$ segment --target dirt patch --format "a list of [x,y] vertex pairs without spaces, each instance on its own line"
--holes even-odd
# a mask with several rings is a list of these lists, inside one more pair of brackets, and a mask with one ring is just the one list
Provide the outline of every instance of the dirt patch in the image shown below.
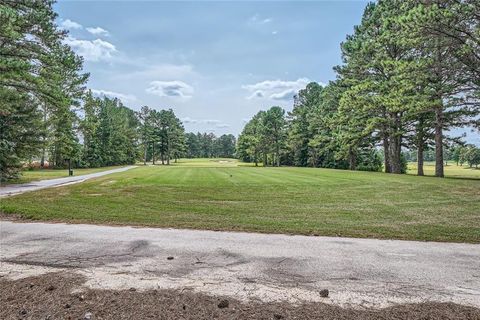
[[1,211],[0,212],[0,220],[7,221],[13,221],[15,222],[28,220],[21,215],[19,214],[10,213],[8,214]]
[[0,319],[7,319],[201,319],[395,319],[463,319],[480,320],[480,309],[449,303],[430,303],[401,305],[379,310],[356,310],[346,309],[322,303],[310,303],[299,305],[287,303],[264,303],[253,301],[247,303],[223,297],[216,297],[187,291],[169,290],[152,290],[141,292],[133,289],[120,291],[108,290],[92,290],[81,286],[86,279],[70,273],[51,273],[46,275],[15,280],[0,279]]

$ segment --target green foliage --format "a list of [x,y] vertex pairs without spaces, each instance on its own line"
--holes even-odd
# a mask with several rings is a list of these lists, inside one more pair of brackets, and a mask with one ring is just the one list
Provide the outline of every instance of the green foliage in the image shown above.
[[144,106],[137,114],[139,126],[140,138],[142,146],[144,163],[151,160],[154,165],[159,156],[162,164],[170,164],[170,159],[175,159],[175,161],[186,153],[186,138],[184,128],[182,122],[177,118],[172,109],[158,111],[154,109],[150,109],[148,106]]
[[261,156],[262,160],[265,167],[270,164],[280,166],[282,158],[286,152],[287,134],[287,121],[285,117],[285,110],[277,106],[273,106],[268,110],[259,112],[247,123],[238,140],[237,151],[239,158],[248,162],[253,162],[257,165]]
[[73,157],[78,153],[79,147],[74,131],[74,123],[76,118],[71,106],[78,106],[88,75],[79,73],[82,67],[82,59],[76,56],[69,47],[62,44],[66,32],[57,29],[55,22],[56,15],[52,8],[52,0],[20,0],[16,1],[0,1],[0,112],[0,157],[1,161],[0,174],[2,180],[13,178],[22,162],[40,154],[48,145],[54,164],[63,164],[63,159]]
[[467,145],[467,146],[461,149],[460,155],[459,157],[462,164],[466,162],[470,167],[471,167],[475,166],[477,169],[479,164],[480,166],[480,148],[477,147],[473,145]]
[[83,166],[90,167],[95,167],[128,164],[134,164],[138,156],[138,150],[137,146],[139,122],[134,112],[130,109],[126,107],[117,99],[110,99],[105,97],[101,99],[92,97],[91,93],[88,93],[84,105],[84,117],[80,124],[80,128],[83,135],[83,153],[81,158]]
[[236,139],[234,135],[230,134],[224,134],[219,137],[212,133],[186,133],[186,158],[234,158],[236,150]]

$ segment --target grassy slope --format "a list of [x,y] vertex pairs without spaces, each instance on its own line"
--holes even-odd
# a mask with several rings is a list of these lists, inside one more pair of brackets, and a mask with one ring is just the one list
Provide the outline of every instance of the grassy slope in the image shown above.
[[[26,170],[22,171],[22,175],[19,179],[9,182],[11,184],[23,183],[27,183],[33,181],[46,180],[50,179],[68,177],[68,169],[35,169],[33,170]],[[82,175],[87,174],[104,171],[121,167],[122,166],[110,166],[112,167],[90,168],[73,169],[75,175]]]
[[0,210],[6,213],[17,213],[32,219],[101,223],[108,223],[222,230],[240,230],[279,233],[309,234],[425,240],[480,242],[480,180],[442,179],[404,175],[305,168],[260,168],[237,166],[233,162],[197,161],[190,164],[184,162],[171,166],[149,166],[107,176],[75,185],[29,193],[1,200]]

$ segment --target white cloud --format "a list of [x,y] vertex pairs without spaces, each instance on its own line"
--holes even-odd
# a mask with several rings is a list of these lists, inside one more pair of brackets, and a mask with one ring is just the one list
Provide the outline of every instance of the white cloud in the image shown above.
[[150,87],[146,89],[146,92],[162,97],[167,97],[184,99],[188,99],[192,97],[194,91],[193,87],[182,81],[176,80],[172,81],[154,81],[150,82]]
[[198,123],[198,120],[197,119],[193,119],[189,117],[184,117],[186,118],[182,118],[181,121],[184,123],[194,123],[192,124]]
[[92,40],[85,40],[77,39],[73,37],[68,37],[63,41],[72,48],[78,55],[83,56],[86,61],[93,61],[110,60],[117,51],[115,47],[112,43],[100,39]]
[[65,29],[82,29],[83,27],[82,25],[69,19],[68,19],[61,21],[60,26]]
[[273,21],[274,20],[270,17],[262,18],[258,13],[252,16],[248,19],[249,24],[265,24],[269,23]]
[[247,90],[252,93],[246,99],[262,98],[266,97],[273,100],[288,100],[292,99],[295,94],[300,90],[306,87],[307,84],[312,81],[307,78],[300,78],[294,81],[272,80],[268,80],[249,85],[242,86],[242,88]]
[[298,91],[299,90],[289,89],[278,93],[274,93],[270,95],[270,98],[274,100],[288,100],[293,99],[294,96]]
[[92,93],[97,96],[105,96],[111,98],[117,98],[121,100],[126,103],[127,102],[132,102],[137,101],[137,97],[131,94],[125,94],[117,92],[105,90],[91,89]]
[[86,30],[90,33],[94,35],[100,35],[109,36],[109,32],[106,30],[100,27],[87,27]]
[[189,117],[186,117],[181,119],[182,122],[188,124],[205,124],[212,125],[217,128],[226,128],[230,127],[230,125],[225,123],[220,120],[212,119],[193,119]]
[[272,35],[274,35],[278,34],[278,31],[274,30],[276,31],[272,31]]

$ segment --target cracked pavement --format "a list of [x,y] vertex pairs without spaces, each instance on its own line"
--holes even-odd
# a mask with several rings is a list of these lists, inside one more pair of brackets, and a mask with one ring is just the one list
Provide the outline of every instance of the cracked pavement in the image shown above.
[[[0,276],[15,279],[57,271],[66,270],[87,276],[86,285],[93,288],[126,289],[133,287],[140,290],[156,288],[189,289],[215,295],[224,295],[246,300],[252,298],[267,301],[320,301],[347,307],[383,307],[398,303],[411,303],[431,301],[451,302],[480,307],[480,244],[466,244],[301,236],[167,229],[64,224],[28,223],[0,221]],[[330,298],[320,298],[319,291],[325,288],[330,290]]]

